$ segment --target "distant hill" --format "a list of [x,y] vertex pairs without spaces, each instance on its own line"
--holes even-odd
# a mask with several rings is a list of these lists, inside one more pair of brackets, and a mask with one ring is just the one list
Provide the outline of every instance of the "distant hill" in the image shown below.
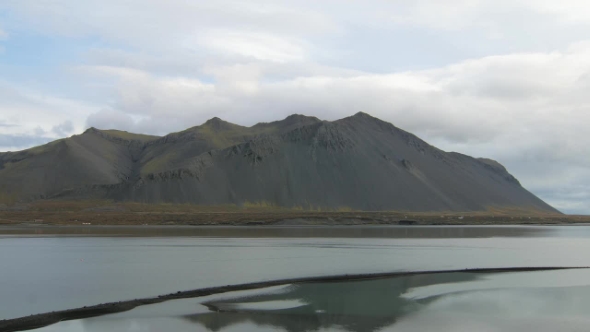
[[342,207],[367,210],[439,211],[478,211],[490,209],[515,209],[555,213],[559,212],[529,192],[498,162],[488,159],[478,159],[457,153],[443,151],[428,144],[417,137],[390,124],[364,113],[331,122],[301,115],[291,115],[284,120],[245,127],[214,118],[199,126],[161,137],[135,134],[121,131],[90,128],[82,134],[23,151],[0,153],[0,198],[18,200],[55,199],[110,199],[126,201],[214,204],[241,204],[245,202],[263,202],[279,206],[337,208]]

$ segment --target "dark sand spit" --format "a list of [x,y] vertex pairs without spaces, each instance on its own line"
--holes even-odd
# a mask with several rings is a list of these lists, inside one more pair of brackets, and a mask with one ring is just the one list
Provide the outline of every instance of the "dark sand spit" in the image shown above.
[[229,292],[256,289],[291,284],[316,282],[340,282],[408,276],[424,274],[463,273],[498,273],[542,271],[576,269],[586,269],[590,267],[506,267],[504,268],[491,268],[456,270],[404,272],[397,272],[370,274],[347,275],[312,277],[286,279],[207,288],[178,292],[150,298],[138,299],[117,302],[107,303],[79,308],[39,314],[7,320],[0,320],[0,331],[21,331],[39,328],[63,321],[81,319],[127,311],[131,310],[139,306],[159,303],[172,300],[200,297]]

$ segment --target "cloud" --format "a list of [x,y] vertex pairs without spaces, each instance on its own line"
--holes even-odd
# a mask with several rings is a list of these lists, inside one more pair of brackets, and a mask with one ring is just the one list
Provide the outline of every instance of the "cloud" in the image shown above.
[[207,48],[224,53],[237,54],[246,57],[250,57],[261,60],[266,60],[278,62],[300,61],[306,58],[305,43],[302,41],[295,41],[268,34],[258,33],[252,33],[233,31],[211,31],[203,36],[200,41],[201,45]]
[[6,128],[17,127],[17,125],[15,124],[8,123],[0,121],[0,128]]
[[[44,84],[36,72],[20,73],[0,83],[0,123],[11,123],[16,127],[2,127],[3,135],[56,137],[82,131],[86,126],[159,134],[182,130],[216,116],[244,125],[279,119],[296,112],[333,120],[364,111],[417,134],[438,147],[477,156],[494,158],[507,166],[525,186],[565,211],[590,211],[590,177],[586,176],[590,163],[590,152],[585,142],[586,125],[590,120],[590,42],[586,41],[590,7],[584,1],[482,0],[438,0],[350,2],[343,6],[341,1],[250,1],[243,3],[222,0],[213,2],[175,0],[83,1],[59,0],[9,1],[0,2],[0,10],[9,9],[11,14],[2,25],[10,28],[11,36],[41,35],[74,47],[60,51],[83,56],[62,59],[48,76],[61,78]],[[63,73],[71,74],[72,86],[64,86]],[[0,71],[13,74],[19,67],[2,66]]]
[[212,115],[223,108],[227,101],[224,96],[216,94],[216,88],[214,84],[203,82],[197,79],[192,79],[181,77],[158,77],[143,71],[125,68],[100,66],[96,67],[89,66],[78,69],[94,76],[98,75],[113,79],[112,83],[115,87],[114,96],[115,100],[114,108],[130,115],[151,116],[157,117],[162,116],[183,118],[191,114]]
[[[514,19],[532,21],[542,17],[546,22],[553,19],[561,23],[588,25],[590,17],[590,8],[585,0],[542,1],[534,0],[497,0],[493,1],[483,0],[448,0],[443,2],[435,0],[423,0],[411,1],[395,0],[382,3],[380,14],[374,15],[384,22],[391,22],[398,25],[405,25],[428,28],[434,30],[455,30],[479,28],[489,30],[493,32],[499,32],[503,30],[502,25]],[[522,17],[526,12],[529,17]],[[386,7],[390,10],[382,10]]]
[[38,126],[34,129],[33,134],[34,132],[34,136],[39,137],[45,136],[47,135],[47,131],[44,130],[44,129],[39,126]]
[[[91,0],[82,2],[66,0],[10,1],[7,6],[11,11],[13,16],[26,23],[28,28],[69,37],[81,37],[91,35],[99,35],[108,40],[114,40],[138,47],[158,49],[164,45],[173,46],[186,45],[187,35],[197,34],[211,26],[224,26],[236,31],[242,31],[256,27],[257,32],[272,31],[277,34],[295,36],[307,33],[329,33],[339,30],[329,16],[317,11],[310,10],[282,1],[271,4],[265,1],[251,1],[246,5],[235,1],[219,0],[214,3],[177,0],[162,1],[154,0],[105,1]],[[133,13],[132,21],[126,13]]]
[[489,4],[483,1],[463,0],[448,0],[444,2],[432,0],[419,0],[419,1],[405,2],[399,1],[394,3],[396,10],[382,13],[382,17],[388,19],[397,24],[420,26],[436,29],[444,29],[455,30],[476,24],[476,20],[479,15]]
[[587,2],[582,0],[573,0],[551,1],[540,1],[528,0],[524,2],[531,8],[540,12],[558,16],[562,20],[565,22],[574,23],[579,23],[588,24],[588,20],[590,19],[590,8]]
[[62,137],[67,136],[74,131],[74,126],[72,122],[73,121],[67,120],[57,125],[53,126],[51,131],[56,135]]
[[0,151],[12,151],[21,150],[29,147],[47,143],[53,139],[48,137],[43,137],[28,135],[14,135],[0,134]]
[[[203,121],[216,114],[239,122],[251,124],[269,117],[285,116],[295,112],[309,112],[328,119],[334,119],[359,111],[365,111],[395,123],[404,128],[426,134],[429,138],[458,143],[485,142],[498,137],[532,131],[571,128],[582,130],[578,124],[588,101],[584,92],[589,82],[582,73],[590,71],[590,48],[576,48],[562,52],[518,54],[488,57],[461,62],[438,69],[387,74],[360,73],[342,76],[330,75],[298,77],[267,81],[264,75],[267,67],[262,64],[220,66],[207,70],[215,78],[215,82],[207,83],[194,79],[155,76],[144,71],[110,67],[86,67],[87,71],[109,75],[115,79],[116,101],[113,107],[125,113],[148,116],[172,116]],[[570,115],[557,118],[555,111]],[[241,117],[237,113],[248,114]],[[545,129],[542,125],[552,126]]]
[[133,118],[127,114],[119,112],[112,110],[102,110],[98,112],[91,114],[88,118],[86,122],[86,127],[94,127],[100,129],[115,129],[129,131],[133,130],[135,124]]
[[[44,141],[46,135],[52,138],[60,138],[66,133],[81,131],[87,116],[97,109],[90,104],[66,98],[57,97],[21,86],[0,81],[0,123],[4,125],[1,132],[8,137],[26,137],[34,135],[41,137]],[[11,145],[15,147],[26,147],[23,145]],[[21,142],[27,142],[24,138]]]

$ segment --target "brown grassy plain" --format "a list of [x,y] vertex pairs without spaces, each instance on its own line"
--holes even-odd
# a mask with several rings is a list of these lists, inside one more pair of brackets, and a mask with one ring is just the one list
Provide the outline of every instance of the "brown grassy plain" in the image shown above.
[[486,211],[470,212],[431,212],[425,213],[398,211],[356,211],[346,207],[328,210],[319,208],[304,209],[300,207],[288,208],[273,206],[264,202],[246,203],[241,206],[233,205],[211,206],[187,204],[148,204],[128,202],[96,201],[59,201],[46,200],[31,203],[0,206],[0,224],[81,225],[85,224],[100,225],[281,225],[287,224],[320,225],[396,224],[407,223],[421,225],[473,225],[496,224],[559,224],[590,223],[590,216],[579,216],[556,214],[541,214],[519,209],[498,209],[490,208]]

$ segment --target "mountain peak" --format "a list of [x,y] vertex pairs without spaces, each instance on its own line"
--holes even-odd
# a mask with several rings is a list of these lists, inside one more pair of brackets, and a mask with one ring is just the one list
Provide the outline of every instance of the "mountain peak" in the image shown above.
[[292,114],[288,116],[283,120],[283,121],[290,124],[294,123],[305,122],[318,122],[322,121],[320,120],[316,117],[303,115],[301,114]]
[[321,122],[321,120],[316,117],[299,114],[292,114],[281,120],[275,121],[267,123],[268,122],[261,122],[256,124],[251,128],[265,128],[274,127],[279,128],[282,130],[288,130],[303,126],[304,126]]
[[391,125],[391,124],[387,122],[373,116],[367,113],[361,111],[353,115],[343,119],[336,121],[343,121],[355,123],[376,123],[381,125],[386,124]]
[[206,121],[206,123],[223,122],[226,122],[218,117],[214,117]]
[[83,134],[89,133],[93,133],[100,132],[100,130],[94,127],[90,127],[84,131]]
[[357,113],[344,119],[359,121],[371,121],[386,122],[384,121],[370,115],[370,114],[360,111],[362,112],[357,112]]
[[205,126],[217,131],[220,130],[226,130],[233,129],[239,126],[229,122],[223,120],[218,117],[213,117],[205,122],[202,126]]
[[362,111],[361,111],[357,112],[357,113],[352,116],[354,117],[362,117],[375,118],[370,115]]
[[205,124],[210,125],[217,125],[227,123],[227,122],[223,120],[218,117],[213,117],[205,122]]

